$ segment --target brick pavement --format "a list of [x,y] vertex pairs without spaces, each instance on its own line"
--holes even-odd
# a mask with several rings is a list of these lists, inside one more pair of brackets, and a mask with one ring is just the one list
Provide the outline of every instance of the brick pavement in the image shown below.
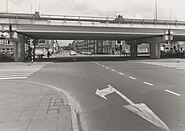
[[45,86],[32,83],[27,83],[22,81],[8,80],[0,80],[0,131],[72,131],[72,125],[71,108],[65,95],[62,93],[57,92]]
[[147,60],[141,61],[138,63],[142,63],[154,65],[165,67],[172,68],[180,70],[185,70],[185,59],[176,58],[173,58],[169,59],[165,59],[151,60]]

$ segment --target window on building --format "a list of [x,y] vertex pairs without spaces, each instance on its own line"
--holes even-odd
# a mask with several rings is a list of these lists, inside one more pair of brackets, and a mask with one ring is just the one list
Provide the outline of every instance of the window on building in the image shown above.
[[13,43],[8,40],[5,40],[5,45],[13,45]]
[[2,39],[0,39],[0,44],[3,44],[4,40]]

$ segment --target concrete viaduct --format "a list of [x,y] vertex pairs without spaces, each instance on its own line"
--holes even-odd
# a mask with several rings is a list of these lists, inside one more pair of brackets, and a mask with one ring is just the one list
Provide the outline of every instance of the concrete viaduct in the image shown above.
[[131,45],[131,54],[132,58],[135,58],[137,54],[137,45],[139,44],[146,43],[150,44],[150,58],[160,58],[160,43],[168,41],[185,41],[185,21],[178,21],[147,19],[125,19],[102,17],[73,16],[45,15],[26,14],[6,13],[0,13],[0,34],[6,34],[6,38],[14,42],[14,57],[15,61],[23,61],[23,52],[25,43],[29,38],[34,39],[34,45],[37,44],[37,39],[41,39],[70,40],[125,40],[127,44]]

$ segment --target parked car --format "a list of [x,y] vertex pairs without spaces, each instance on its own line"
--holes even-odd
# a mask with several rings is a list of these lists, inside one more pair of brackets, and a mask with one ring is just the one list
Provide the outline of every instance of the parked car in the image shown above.
[[91,55],[91,52],[82,52],[83,55]]
[[91,52],[86,52],[86,55],[91,55]]
[[72,50],[68,53],[71,55],[75,55],[78,54],[74,51]]
[[0,53],[0,59],[3,60],[13,60],[13,52],[7,52],[3,51],[1,52]]

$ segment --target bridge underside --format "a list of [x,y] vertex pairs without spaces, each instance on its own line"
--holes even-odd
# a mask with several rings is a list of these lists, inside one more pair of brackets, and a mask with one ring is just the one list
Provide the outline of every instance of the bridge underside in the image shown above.
[[130,34],[116,34],[100,33],[75,33],[59,32],[21,32],[21,34],[28,36],[34,39],[47,39],[52,40],[50,39],[61,40],[133,40],[146,38],[153,37],[158,37],[148,34],[134,34],[136,35]]

